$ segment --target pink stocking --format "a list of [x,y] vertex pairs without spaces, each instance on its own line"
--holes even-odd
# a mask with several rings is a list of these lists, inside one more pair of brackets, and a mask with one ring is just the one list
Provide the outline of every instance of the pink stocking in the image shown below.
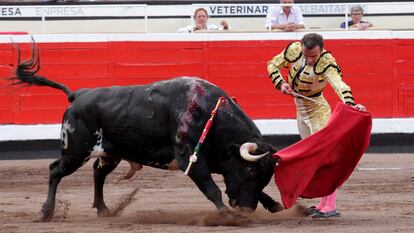
[[327,195],[326,197],[322,197],[319,204],[317,206],[316,204],[316,209],[320,210],[323,209],[326,204],[327,200]]
[[336,189],[333,193],[326,197],[326,203],[322,209],[321,208],[321,212],[326,212],[324,213],[335,210],[336,208]]

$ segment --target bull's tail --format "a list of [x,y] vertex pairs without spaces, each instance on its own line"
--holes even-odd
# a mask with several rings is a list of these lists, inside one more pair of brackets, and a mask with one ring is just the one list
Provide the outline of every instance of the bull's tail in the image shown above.
[[12,79],[16,80],[18,81],[13,83],[13,85],[26,84],[31,85],[44,86],[48,86],[63,91],[67,96],[69,101],[72,102],[74,98],[73,97],[73,92],[66,86],[60,83],[49,80],[44,77],[36,75],[40,68],[40,56],[39,49],[35,43],[32,36],[32,54],[31,58],[26,61],[20,62],[21,58],[21,54],[20,48],[17,44],[13,42],[14,47],[18,50],[18,63],[16,71],[16,77]]

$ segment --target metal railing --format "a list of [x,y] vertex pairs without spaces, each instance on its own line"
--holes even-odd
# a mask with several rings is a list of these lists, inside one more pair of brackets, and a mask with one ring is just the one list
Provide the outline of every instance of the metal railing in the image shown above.
[[[204,7],[212,18],[224,18],[233,19],[237,22],[248,19],[254,19],[252,26],[248,29],[242,25],[236,26],[231,25],[232,31],[242,30],[247,31],[265,31],[264,26],[268,10],[273,6],[280,6],[280,4],[253,4],[202,4],[162,6],[138,4],[124,4],[114,5],[110,4],[90,5],[46,5],[2,6],[2,14],[0,14],[0,22],[3,21],[3,29],[0,25],[0,30],[5,30],[12,27],[6,27],[8,21],[18,20],[14,22],[18,27],[25,19],[30,20],[39,19],[41,23],[38,31],[42,33],[54,33],[53,28],[65,27],[66,24],[54,23],[48,24],[47,22],[55,20],[63,21],[84,20],[89,22],[78,22],[69,25],[75,29],[83,27],[88,30],[86,24],[100,20],[114,20],[125,21],[129,19],[138,19],[135,23],[140,25],[136,27],[141,30],[140,32],[148,33],[150,30],[163,32],[168,31],[172,32],[172,27],[177,27],[174,31],[184,25],[174,25],[181,24],[187,16],[191,25],[194,21],[192,18],[195,8]],[[414,21],[414,2],[384,3],[380,3],[304,4],[293,4],[301,9],[307,26],[306,30],[320,29],[323,30],[344,30],[339,28],[339,24],[334,27],[334,22],[344,21],[348,22],[350,18],[349,13],[350,7],[354,5],[360,5],[364,10],[364,17],[400,16],[409,17],[408,21]],[[113,32],[116,31],[122,32],[122,29],[131,26],[117,21],[107,25],[108,30]],[[387,21],[382,19],[381,25],[374,24],[375,28],[389,28],[393,25],[386,25]],[[155,21],[159,22],[166,19],[170,20],[169,28],[162,28],[161,23],[154,23]],[[327,26],[329,21],[330,29],[325,26],[318,27],[318,22],[322,22],[323,20]],[[407,28],[414,29],[414,25],[412,25],[408,22],[404,22]],[[25,28],[39,27],[32,23]],[[350,30],[347,23],[345,23],[345,30]],[[149,28],[149,16],[151,21],[151,28]],[[101,23],[100,26],[105,28],[105,23]],[[136,30],[129,30],[129,32],[139,32]],[[175,20],[177,23],[170,23]],[[272,31],[270,28],[266,31]],[[313,22],[314,26],[310,26]],[[395,18],[388,18],[392,20]]]
[[41,19],[41,32],[46,33],[48,32],[46,23],[47,19],[68,19],[75,18],[108,19],[130,18],[135,19],[144,19],[144,32],[148,33],[148,6],[145,4],[132,4],[130,5],[50,5],[42,6],[36,5],[30,6],[26,5],[22,6],[17,6],[3,7],[6,9],[6,13],[2,15],[2,19],[13,18],[28,18],[30,19],[37,18]]
[[[244,16],[257,17],[262,16],[266,17],[268,10],[275,6],[296,6],[300,8],[305,19],[306,24],[306,18],[317,16],[321,17],[326,16],[343,16],[345,24],[345,30],[349,30],[347,22],[350,20],[350,10],[352,6],[361,6],[363,9],[364,16],[376,16],[399,15],[397,14],[406,15],[412,15],[414,21],[414,2],[400,2],[397,4],[394,2],[380,2],[376,3],[337,3],[327,4],[325,3],[315,4],[252,4],[192,4],[192,13],[198,8],[202,7],[206,9],[211,17],[231,17]],[[273,30],[269,27],[267,30],[270,32]],[[338,27],[337,30],[343,30]],[[190,18],[193,20],[191,14]],[[265,17],[263,21],[265,23]]]

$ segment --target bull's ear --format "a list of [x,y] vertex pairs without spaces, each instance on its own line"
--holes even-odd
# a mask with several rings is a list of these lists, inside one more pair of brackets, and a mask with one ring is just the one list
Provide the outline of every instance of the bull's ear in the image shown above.
[[273,145],[266,143],[261,143],[263,142],[259,143],[258,144],[258,148],[255,153],[256,154],[261,154],[267,152],[271,153],[269,154],[273,154],[278,151],[277,150]]
[[277,150],[273,145],[266,143],[259,143],[258,146],[257,152],[260,153],[269,152],[271,156],[266,156],[264,159],[258,160],[261,161],[264,163],[271,163],[273,166],[277,164],[278,158],[273,157],[273,154],[277,152]]

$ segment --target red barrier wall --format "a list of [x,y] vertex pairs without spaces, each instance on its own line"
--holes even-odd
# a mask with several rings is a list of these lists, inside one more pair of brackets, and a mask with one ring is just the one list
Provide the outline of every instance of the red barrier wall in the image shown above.
[[[84,87],[94,87],[116,85],[143,84],[179,76],[196,76],[206,79],[227,91],[230,95],[235,96],[242,108],[254,119],[273,118],[295,118],[292,98],[277,93],[273,88],[266,70],[267,61],[283,49],[290,41],[271,41],[207,41],[185,42],[124,42],[38,43],[41,53],[41,69],[39,74],[48,78],[65,84],[74,90]],[[345,82],[351,86],[357,102],[365,104],[375,117],[414,117],[414,39],[383,39],[379,40],[359,39],[326,39],[326,48],[333,53],[342,68]],[[63,113],[68,104],[63,93],[48,87],[25,87],[7,86],[9,80],[1,79],[0,84],[0,124],[22,124],[59,123]],[[17,60],[17,52],[12,44],[0,44],[0,77],[11,77]],[[330,87],[324,92],[332,106],[339,100]],[[22,56],[26,59],[30,57],[30,44],[21,44]]]

